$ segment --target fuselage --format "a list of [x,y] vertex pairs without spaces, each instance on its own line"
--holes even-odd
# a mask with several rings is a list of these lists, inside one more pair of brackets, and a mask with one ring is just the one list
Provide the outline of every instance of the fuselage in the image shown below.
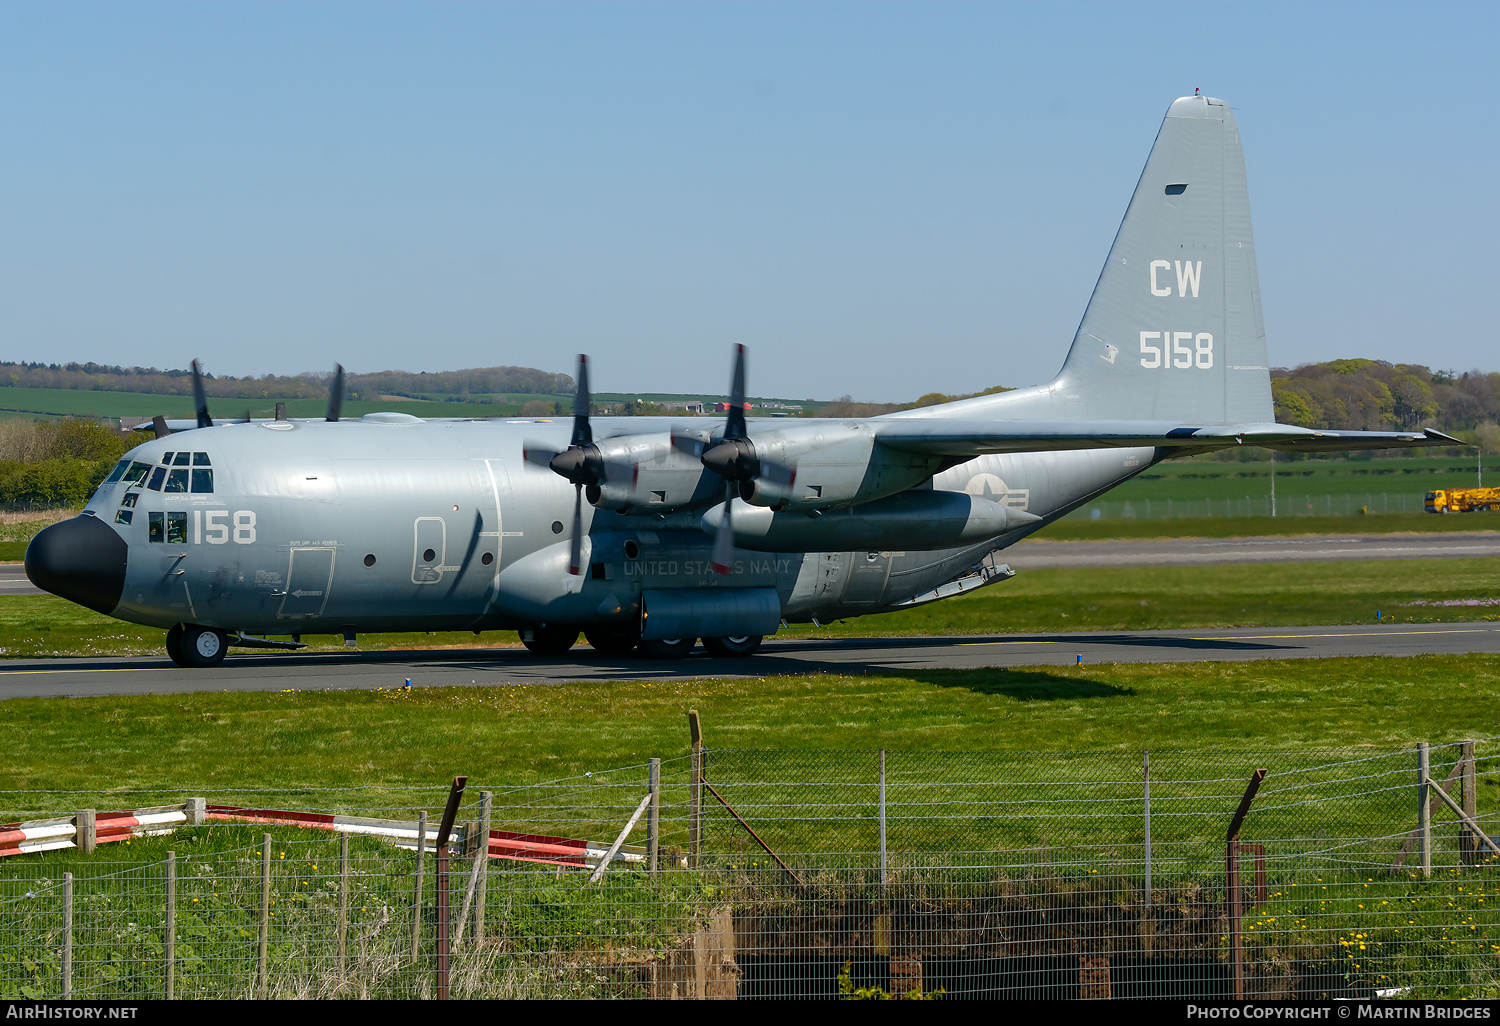
[[[1044,519],[962,548],[932,549],[915,523],[905,546],[875,552],[737,552],[731,574],[714,574],[700,506],[664,513],[580,508],[587,540],[585,573],[571,579],[565,570],[576,492],[565,480],[522,459],[526,444],[567,445],[568,424],[562,421],[432,421],[387,414],[356,421],[224,424],[152,440],[135,448],[88,503],[85,513],[113,531],[126,546],[118,603],[104,611],[123,620],[164,627],[186,622],[254,635],[388,631],[515,629],[550,623],[625,623],[639,617],[642,593],[774,588],[783,620],[802,622],[876,612],[910,603],[970,571],[986,557],[1153,462],[1155,450],[1099,450],[984,456],[938,473],[925,487],[975,494],[1039,515]],[[595,419],[596,437],[667,435],[675,421],[642,418]],[[702,506],[711,505],[719,483],[707,474]]]

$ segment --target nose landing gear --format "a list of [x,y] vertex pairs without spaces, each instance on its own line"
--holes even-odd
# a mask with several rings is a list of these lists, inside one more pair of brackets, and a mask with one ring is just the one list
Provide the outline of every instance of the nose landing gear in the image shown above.
[[219,665],[223,660],[228,648],[228,641],[225,633],[215,628],[192,625],[176,624],[167,632],[165,644],[167,653],[176,665],[188,668],[209,668]]

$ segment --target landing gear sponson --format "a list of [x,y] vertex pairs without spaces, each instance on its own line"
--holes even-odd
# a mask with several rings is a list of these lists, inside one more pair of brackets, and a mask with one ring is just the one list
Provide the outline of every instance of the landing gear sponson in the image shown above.
[[[593,649],[603,655],[620,656],[634,649],[650,659],[680,659],[691,653],[699,640],[694,638],[639,640],[633,628],[616,626],[591,626],[582,629],[582,633]],[[578,640],[580,628],[568,625],[548,625],[520,631],[521,642],[531,651],[539,655],[556,656],[568,652]],[[704,646],[711,656],[722,658],[742,658],[750,656],[759,648],[763,640],[761,634],[735,637],[702,638]]]

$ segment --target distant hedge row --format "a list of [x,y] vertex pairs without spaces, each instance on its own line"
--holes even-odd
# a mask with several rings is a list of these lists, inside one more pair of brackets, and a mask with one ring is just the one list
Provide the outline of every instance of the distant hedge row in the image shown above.
[[76,508],[83,506],[116,463],[114,459],[93,461],[65,458],[57,458],[29,464],[10,461],[0,461],[0,504]]

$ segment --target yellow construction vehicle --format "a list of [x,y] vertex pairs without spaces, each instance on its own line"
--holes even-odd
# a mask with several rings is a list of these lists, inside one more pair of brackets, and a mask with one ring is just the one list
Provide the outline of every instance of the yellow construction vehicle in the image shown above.
[[1500,488],[1471,488],[1429,491],[1425,495],[1425,510],[1430,513],[1468,512],[1472,511],[1493,510],[1500,511]]

